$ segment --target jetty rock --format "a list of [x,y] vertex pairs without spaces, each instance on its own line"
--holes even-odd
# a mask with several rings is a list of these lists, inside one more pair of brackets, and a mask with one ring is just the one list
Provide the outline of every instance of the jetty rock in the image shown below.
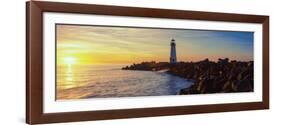
[[208,59],[196,62],[178,62],[173,64],[166,62],[162,62],[156,63],[155,61],[147,62],[143,62],[139,64],[135,64],[121,68],[124,70],[134,70],[153,71],[157,71],[167,69],[167,73],[184,78],[188,80],[194,81],[194,84],[191,86],[180,90],[179,94],[200,94],[217,93],[240,92],[253,92],[253,61],[245,61],[243,62],[234,60],[230,61],[227,58],[223,59],[218,59],[217,63]]

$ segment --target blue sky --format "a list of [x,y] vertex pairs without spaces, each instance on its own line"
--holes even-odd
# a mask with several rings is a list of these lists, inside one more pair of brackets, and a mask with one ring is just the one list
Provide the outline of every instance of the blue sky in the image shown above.
[[57,25],[57,44],[58,56],[65,57],[73,56],[80,59],[82,62],[93,63],[136,63],[144,61],[169,61],[170,45],[170,41],[173,37],[176,41],[177,59],[180,61],[198,61],[206,58],[215,61],[219,58],[228,58],[232,60],[245,61],[253,60],[253,32],[210,31],[205,30],[161,29],[139,28],[117,27],[89,26],[67,25]]

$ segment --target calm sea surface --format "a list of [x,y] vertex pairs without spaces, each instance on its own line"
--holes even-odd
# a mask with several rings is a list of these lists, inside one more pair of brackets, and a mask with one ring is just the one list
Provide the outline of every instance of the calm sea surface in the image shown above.
[[71,65],[67,66],[57,66],[57,100],[72,99],[90,98],[111,97],[124,97],[147,96],[174,95],[175,95],[181,90],[179,89],[185,88],[193,84],[192,82],[181,78],[176,76],[170,75],[164,72],[139,71],[125,70],[121,70],[121,66],[122,67],[126,65],[86,65],[78,66]]

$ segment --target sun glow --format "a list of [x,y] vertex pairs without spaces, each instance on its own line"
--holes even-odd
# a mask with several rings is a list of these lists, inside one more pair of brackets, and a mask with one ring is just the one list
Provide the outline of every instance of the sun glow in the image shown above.
[[66,57],[63,59],[64,63],[64,64],[68,65],[72,65],[76,63],[77,59],[73,57]]

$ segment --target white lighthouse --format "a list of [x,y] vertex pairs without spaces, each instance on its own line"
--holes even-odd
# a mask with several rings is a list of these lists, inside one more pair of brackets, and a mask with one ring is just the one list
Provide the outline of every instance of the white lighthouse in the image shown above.
[[177,62],[176,53],[176,46],[175,41],[173,38],[171,41],[171,45],[170,43],[171,47],[170,58],[170,62],[171,64],[175,64]]

